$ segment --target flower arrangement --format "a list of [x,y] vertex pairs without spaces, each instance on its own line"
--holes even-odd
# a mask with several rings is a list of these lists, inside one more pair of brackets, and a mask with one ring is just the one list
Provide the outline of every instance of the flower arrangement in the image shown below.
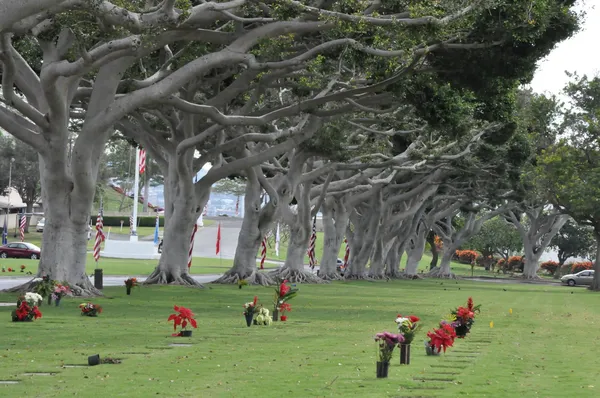
[[287,316],[283,314],[285,314],[285,312],[291,312],[292,308],[290,304],[288,303],[282,303],[278,308],[278,309],[281,313],[280,318],[281,321],[287,321]]
[[177,333],[172,334],[173,337],[182,336],[191,336],[191,331],[187,331],[187,326],[190,325],[194,328],[197,328],[197,323],[195,319],[195,315],[190,309],[180,306],[174,305],[174,309],[175,313],[171,314],[168,319],[168,322],[173,321],[173,325],[175,332],[178,326],[181,326],[181,331]]
[[243,286],[247,286],[248,284],[247,280],[243,279],[239,279],[241,280],[238,280],[238,285],[239,289],[242,289]]
[[452,347],[456,337],[456,333],[453,324],[448,322],[442,321],[439,328],[427,333],[427,335],[430,339],[429,342],[426,342],[426,348],[428,346],[432,348],[434,352],[440,352],[442,349],[445,353],[448,347]]
[[257,306],[257,300],[258,300],[257,296],[254,296],[254,298],[252,302],[245,303],[243,306],[244,310],[244,315],[248,316],[252,314],[252,315],[258,311]]
[[404,344],[411,344],[413,340],[417,330],[420,328],[420,324],[418,322],[421,320],[417,316],[411,315],[407,317],[404,317],[399,313],[395,321],[397,323],[399,332],[404,338]]
[[8,270],[8,272],[15,272],[15,270],[13,268],[9,267]]
[[264,325],[266,326],[271,325],[272,321],[272,317],[270,314],[269,310],[261,306],[258,310],[257,313],[258,314],[254,319],[254,324],[257,325]]
[[58,303],[62,298],[63,297],[71,293],[71,291],[68,285],[58,284],[57,283],[52,294],[51,295],[52,299],[56,301],[58,306]]
[[378,347],[377,352],[377,362],[389,363],[391,359],[394,348],[405,341],[403,336],[400,334],[394,334],[386,331],[381,333],[377,333],[374,339],[377,343]]
[[17,301],[17,306],[19,306],[21,302],[25,302],[31,307],[38,306],[42,304],[43,298],[42,296],[36,293],[31,292],[27,292],[24,296],[19,297]]
[[2,266],[1,270],[3,271],[1,272],[6,272],[6,267]]
[[81,310],[81,315],[84,316],[96,317],[98,314],[102,313],[103,310],[101,306],[89,302],[87,303],[83,303],[78,306]]
[[36,278],[32,281],[37,282],[37,283],[34,289],[35,292],[39,294],[43,297],[50,297],[54,289],[55,282],[47,275],[40,278]]
[[21,272],[25,272],[24,271],[26,268],[26,266],[24,265],[22,265],[20,266]]
[[134,287],[138,286],[138,283],[137,278],[129,278],[124,281],[125,285],[128,289],[132,289],[130,288]]
[[32,321],[42,317],[42,314],[39,309],[37,305],[30,305],[25,297],[23,297],[23,300],[19,300],[19,302],[17,305],[17,309],[12,312],[12,318],[13,322],[22,321],[20,322]]
[[[288,280],[284,280],[275,290],[274,309],[274,316],[277,317],[279,311],[281,311],[281,306],[286,303],[297,295],[299,289],[287,285]],[[289,307],[288,312],[292,309]]]
[[475,313],[480,313],[480,305],[474,306],[473,302],[472,297],[469,297],[467,301],[467,307],[459,306],[455,311],[454,309],[451,313],[454,321],[456,334],[458,338],[464,338],[469,332],[474,322]]

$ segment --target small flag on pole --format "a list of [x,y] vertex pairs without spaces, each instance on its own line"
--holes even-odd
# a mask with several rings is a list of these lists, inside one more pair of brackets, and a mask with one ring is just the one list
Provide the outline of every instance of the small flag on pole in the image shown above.
[[159,244],[159,215],[157,212],[155,225],[154,240],[154,244],[157,245]]
[[25,234],[24,236],[26,225],[26,216],[24,212],[23,212],[20,218],[20,224],[19,228],[20,232],[20,239],[22,243],[24,240]]
[[101,243],[105,240],[105,236],[103,230],[103,210],[101,204],[97,218],[96,224],[95,229],[96,227],[96,234],[94,246],[93,251],[93,255],[96,262],[100,259],[100,251]]
[[216,244],[216,254],[218,254],[220,253],[221,229],[221,225],[219,222],[218,226]]
[[267,248],[267,237],[265,236],[262,241],[261,244],[261,256],[260,269],[264,269],[264,263],[266,258]]
[[308,251],[309,260],[309,264],[310,268],[314,270],[314,269],[316,265],[315,246],[316,240],[316,215],[313,220],[312,233],[310,237]]
[[279,257],[279,253],[280,237],[280,227],[278,222],[276,230],[275,245],[275,252],[277,257]]
[[146,166],[146,152],[145,150],[140,148],[139,151],[140,151],[139,156],[139,174],[143,174],[145,172]]
[[350,253],[350,249],[349,244],[346,237],[345,241],[344,239],[345,247],[345,253],[343,262],[342,269],[346,269],[347,267]]
[[7,219],[8,215],[9,214],[5,213],[3,229],[2,238],[2,244],[5,245],[8,243],[7,237],[8,235]]
[[198,227],[196,223],[195,222],[193,229],[190,242],[190,247],[188,257],[188,269],[192,268],[191,267],[192,261],[194,241],[195,236]]

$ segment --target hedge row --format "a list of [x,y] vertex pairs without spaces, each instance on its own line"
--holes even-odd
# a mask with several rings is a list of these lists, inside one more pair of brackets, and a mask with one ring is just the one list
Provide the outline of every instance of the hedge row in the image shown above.
[[[104,226],[119,227],[121,226],[121,221],[123,221],[123,227],[129,227],[130,225],[129,217],[119,216],[103,216]],[[154,227],[156,222],[156,216],[142,216],[138,218],[138,227]],[[164,217],[159,217],[159,226],[162,227],[164,226]],[[97,216],[92,216],[91,221],[92,225],[95,225]]]

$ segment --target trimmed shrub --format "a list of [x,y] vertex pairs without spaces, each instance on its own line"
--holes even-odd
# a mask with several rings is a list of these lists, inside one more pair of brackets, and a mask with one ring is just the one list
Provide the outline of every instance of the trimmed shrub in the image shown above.
[[520,270],[522,271],[524,267],[524,263],[523,258],[522,256],[510,256],[508,260],[508,268],[511,270]]
[[[123,216],[103,216],[104,226],[120,227],[122,220],[124,227],[130,227],[129,217]],[[138,227],[154,227],[156,222],[156,216],[142,216],[138,218]],[[164,217],[159,217],[159,226],[162,227],[164,226]],[[93,215],[95,216],[91,216],[91,222],[94,226],[96,222],[97,215]]]
[[593,265],[592,262],[588,261],[582,261],[584,262],[579,262],[571,263],[571,273],[577,273],[584,270],[589,270],[593,269]]
[[546,272],[550,275],[553,275],[556,271],[559,265],[558,262],[553,261],[548,261],[544,262],[540,265],[540,269]]
[[476,260],[479,255],[480,254],[475,251],[471,250],[457,250],[455,254],[458,259],[459,262],[465,264],[471,264]]

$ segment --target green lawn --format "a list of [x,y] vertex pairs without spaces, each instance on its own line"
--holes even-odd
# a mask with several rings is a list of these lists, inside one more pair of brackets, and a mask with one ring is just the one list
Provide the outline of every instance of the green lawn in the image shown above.
[[[270,307],[273,288],[225,286],[195,289],[172,286],[140,287],[127,296],[123,287],[105,289],[106,297],[93,300],[105,308],[98,318],[81,317],[77,306],[82,300],[65,298],[60,308],[42,305],[43,318],[31,323],[13,323],[9,321],[12,308],[0,307],[0,318],[4,320],[0,342],[0,380],[20,380],[20,384],[0,385],[0,395],[4,397],[41,396],[45,397],[86,396],[129,397],[169,396],[176,397],[418,397],[455,397],[465,395],[476,397],[598,397],[600,386],[595,381],[600,372],[595,365],[598,342],[589,332],[600,322],[600,295],[583,290],[563,287],[425,280],[371,283],[351,282],[301,286],[288,322],[279,322],[269,327],[245,327],[241,306],[255,295]],[[424,325],[412,346],[411,366],[399,366],[397,350],[393,356],[388,379],[375,379],[375,332],[395,330],[396,313],[419,315]],[[455,306],[463,305],[470,295],[483,307],[471,334],[439,357],[426,357],[422,344],[426,333]],[[187,306],[196,312],[199,325],[190,339],[169,337],[173,329],[166,321],[174,304]],[[124,359],[122,364],[79,368],[63,368],[62,364],[86,364],[88,356],[93,354]],[[58,372],[52,376],[25,376],[29,372]],[[14,295],[0,294],[0,301],[14,301]],[[169,347],[173,342],[190,343],[191,347]]]

